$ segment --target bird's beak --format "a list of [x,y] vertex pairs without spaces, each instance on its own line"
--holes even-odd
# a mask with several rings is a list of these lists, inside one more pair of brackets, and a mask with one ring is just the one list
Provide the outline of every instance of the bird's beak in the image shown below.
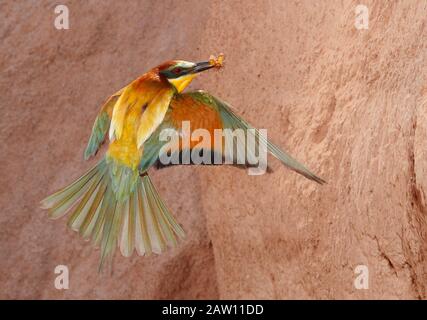
[[203,62],[196,63],[196,66],[193,68],[192,73],[198,73],[209,69],[215,66],[208,61],[205,61]]

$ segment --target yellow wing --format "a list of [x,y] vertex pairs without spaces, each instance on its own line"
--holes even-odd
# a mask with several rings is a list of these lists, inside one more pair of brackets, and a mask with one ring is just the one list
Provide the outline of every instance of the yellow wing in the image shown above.
[[113,108],[111,123],[109,132],[109,136],[110,140],[116,139],[119,140],[122,135],[125,122],[125,117],[128,110],[133,107],[140,109],[146,104],[149,98],[149,92],[142,92],[136,89],[134,84],[130,84],[129,86],[125,87],[122,94],[115,104]]
[[109,131],[109,136],[110,140],[121,140],[126,122],[126,117],[130,109],[140,110],[141,116],[136,134],[137,138],[137,147],[139,148],[158,126],[162,122],[168,108],[174,92],[172,87],[155,79],[151,78],[151,75],[144,75],[124,88],[123,92],[113,107],[111,123]]
[[137,134],[137,147],[140,148],[144,143],[151,135],[157,128],[163,120],[169,107],[170,102],[174,94],[174,90],[170,87],[159,92],[150,103],[145,110],[142,115],[140,121]]

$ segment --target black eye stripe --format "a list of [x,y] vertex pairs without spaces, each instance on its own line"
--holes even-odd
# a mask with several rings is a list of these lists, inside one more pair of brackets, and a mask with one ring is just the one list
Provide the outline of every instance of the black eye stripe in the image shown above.
[[161,74],[170,79],[175,79],[188,74],[190,71],[191,73],[191,67],[187,67],[178,65],[179,66],[174,65],[176,66],[172,66],[167,69],[160,71]]

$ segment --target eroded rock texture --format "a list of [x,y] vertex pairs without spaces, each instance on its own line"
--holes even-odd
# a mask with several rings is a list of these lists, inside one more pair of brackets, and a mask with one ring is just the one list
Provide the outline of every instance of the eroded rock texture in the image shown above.
[[[203,2],[199,1],[106,1],[100,2],[63,1],[70,9],[70,30],[58,31],[53,26],[55,1],[45,1],[36,6],[28,2],[2,1],[0,5],[0,34],[2,53],[0,58],[1,128],[0,241],[0,298],[310,298],[426,298],[427,268],[426,256],[427,124],[427,1],[364,1],[370,12],[369,30],[357,30],[354,25],[356,1],[217,1]],[[82,161],[82,154],[98,107],[107,96],[159,62],[173,58],[198,61],[218,52],[226,53],[226,67],[219,73],[204,74],[191,87],[206,89],[230,102],[238,112],[259,128],[267,128],[269,137],[327,180],[328,184],[321,187],[284,168],[272,157],[269,162],[275,172],[261,176],[248,176],[244,171],[230,167],[177,167],[153,172],[153,178],[165,200],[189,234],[180,247],[161,256],[123,258],[116,256],[114,275],[97,275],[98,252],[66,228],[64,220],[49,221],[37,204],[44,196],[74,179],[91,165]],[[60,292],[53,287],[54,269],[57,264],[69,265],[70,273],[70,290]],[[356,290],[353,284],[355,266],[368,265],[370,276],[369,290]]]

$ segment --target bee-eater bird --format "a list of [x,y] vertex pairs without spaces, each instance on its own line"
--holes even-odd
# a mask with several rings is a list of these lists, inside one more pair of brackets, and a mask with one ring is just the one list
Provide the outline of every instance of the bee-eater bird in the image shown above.
[[[84,238],[92,241],[101,251],[100,268],[107,257],[110,263],[117,245],[123,256],[130,257],[135,250],[140,255],[147,255],[153,252],[159,254],[168,246],[176,246],[178,238],[184,238],[184,231],[172,216],[150,180],[148,169],[157,163],[162,151],[162,147],[166,142],[158,138],[163,129],[181,130],[183,121],[191,122],[191,131],[202,127],[212,133],[216,129],[254,129],[260,140],[264,142],[267,150],[289,168],[320,184],[325,182],[285,152],[264,137],[231,109],[229,105],[209,93],[202,91],[183,93],[183,91],[200,72],[222,65],[222,56],[220,58],[198,63],[176,60],[166,62],[150,70],[107,99],[96,118],[88,144],[84,154],[85,159],[95,155],[108,134],[110,143],[105,155],[100,162],[71,184],[43,200],[42,207],[49,210],[50,218],[58,218],[69,213],[68,225]],[[223,150],[207,150],[221,153]],[[196,147],[193,142],[188,148]],[[181,143],[179,152],[184,151]]]

